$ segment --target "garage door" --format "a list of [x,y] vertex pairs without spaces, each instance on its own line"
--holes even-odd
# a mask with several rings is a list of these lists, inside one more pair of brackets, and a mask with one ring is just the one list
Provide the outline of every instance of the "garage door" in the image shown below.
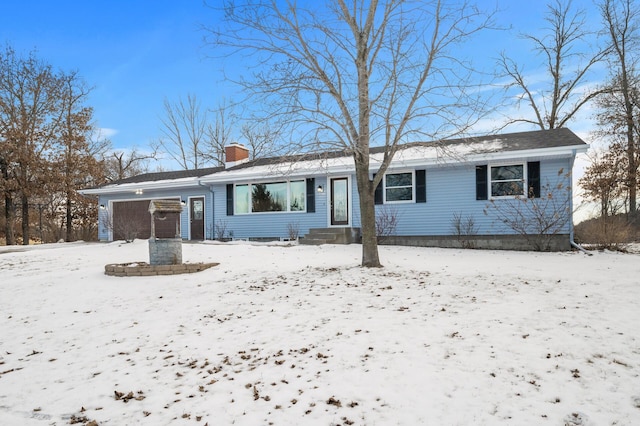
[[[151,230],[151,216],[148,210],[149,206],[150,200],[138,200],[134,201],[113,202],[113,239],[118,240],[149,239]],[[156,218],[155,225],[156,237],[161,238],[173,238],[176,234],[176,226],[179,222],[179,214],[167,214],[165,218]]]

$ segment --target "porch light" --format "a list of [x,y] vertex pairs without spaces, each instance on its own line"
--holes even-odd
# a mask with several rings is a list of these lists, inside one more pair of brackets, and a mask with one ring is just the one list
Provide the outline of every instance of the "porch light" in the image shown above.
[[104,210],[106,208],[104,204],[102,204],[98,207],[102,210]]
[[324,189],[322,185],[319,185],[317,188],[317,192],[319,193],[323,193],[324,191]]
[[181,205],[184,206],[186,205],[186,201],[185,200],[181,200]]

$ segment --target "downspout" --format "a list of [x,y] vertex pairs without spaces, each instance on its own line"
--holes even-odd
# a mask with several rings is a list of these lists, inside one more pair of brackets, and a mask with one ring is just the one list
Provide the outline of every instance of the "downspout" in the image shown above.
[[570,203],[569,207],[570,215],[570,245],[575,248],[588,255],[588,256],[592,256],[592,253],[591,253],[574,241],[574,237],[573,208],[574,210],[573,195],[573,169],[577,153],[575,149],[572,152],[572,156],[570,162],[570,175],[571,191],[569,203]]
[[[214,214],[214,194],[213,187],[209,185],[203,184],[201,180],[198,180],[197,182],[199,186],[208,188],[209,191],[211,195],[211,212],[212,220],[214,220],[215,219]],[[213,233],[214,228],[214,224],[212,222],[211,227],[211,232],[210,239],[213,240],[215,239]],[[207,236],[206,215],[205,218],[205,240],[207,240]]]

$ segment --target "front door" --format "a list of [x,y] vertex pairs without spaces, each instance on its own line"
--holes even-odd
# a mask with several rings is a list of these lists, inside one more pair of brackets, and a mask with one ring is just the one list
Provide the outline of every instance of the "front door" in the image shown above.
[[331,225],[348,225],[349,223],[348,179],[346,178],[331,178],[330,183],[331,209]]
[[190,198],[190,240],[204,240],[204,197],[200,197],[196,198]]

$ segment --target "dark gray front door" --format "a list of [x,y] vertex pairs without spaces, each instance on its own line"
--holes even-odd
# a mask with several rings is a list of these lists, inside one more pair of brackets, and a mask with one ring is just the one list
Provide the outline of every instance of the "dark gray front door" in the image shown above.
[[204,197],[200,197],[196,198],[190,198],[190,240],[204,240]]

